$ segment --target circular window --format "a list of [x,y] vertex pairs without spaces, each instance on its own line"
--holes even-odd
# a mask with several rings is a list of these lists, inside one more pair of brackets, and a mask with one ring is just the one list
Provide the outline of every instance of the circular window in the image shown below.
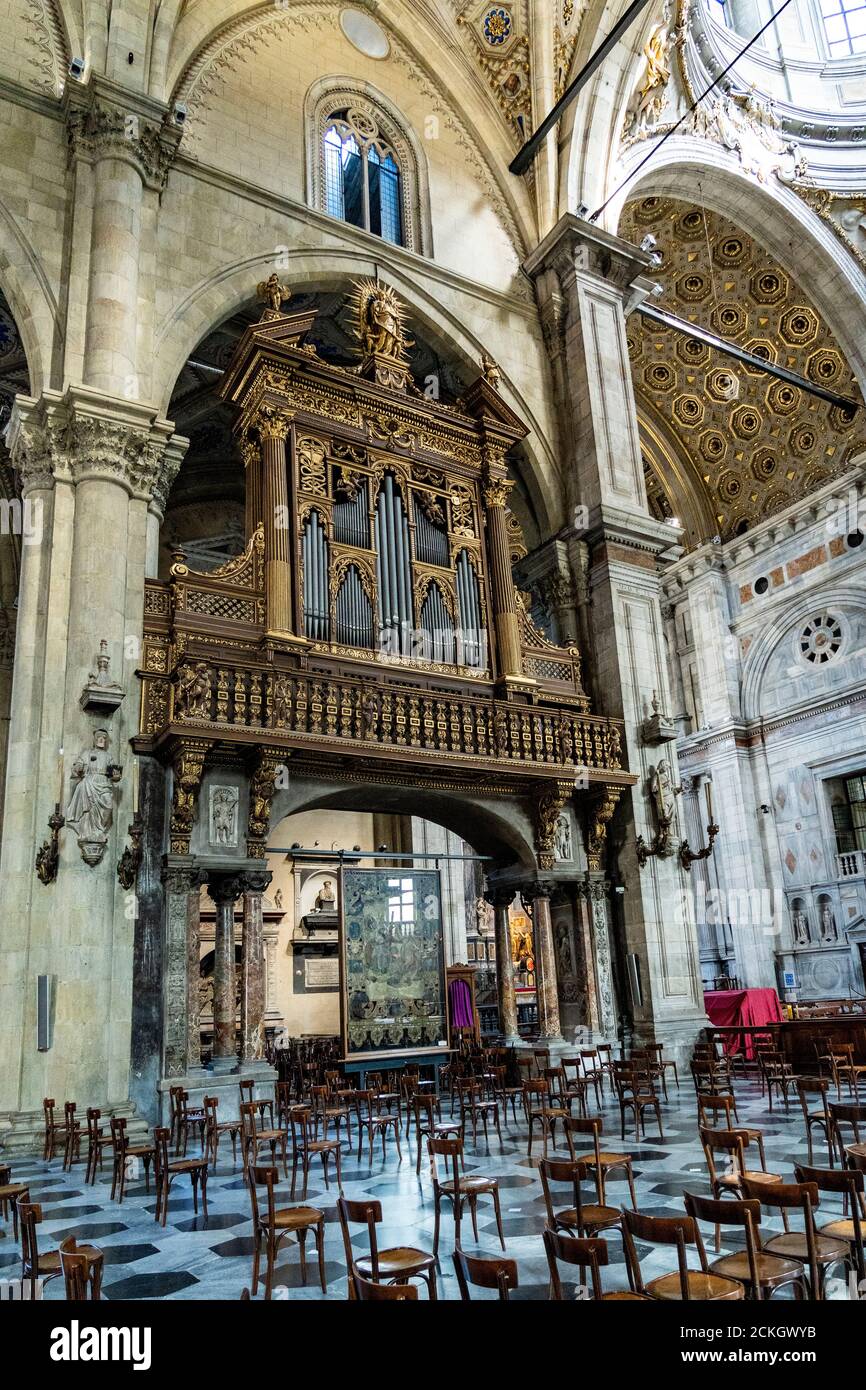
[[820,612],[808,621],[801,630],[797,641],[801,659],[810,665],[817,666],[825,665],[836,657],[842,645],[843,634],[841,621],[829,613]]
[[768,591],[769,587],[769,579],[765,576],[761,576],[755,580],[753,587],[755,594],[762,595]]
[[369,15],[357,9],[348,8],[343,10],[340,16],[340,25],[347,40],[365,56],[375,59],[384,59],[389,55],[390,44],[387,34],[380,24]]
[[857,549],[863,544],[864,538],[863,532],[859,530],[855,530],[847,535],[846,540],[846,544],[849,549]]

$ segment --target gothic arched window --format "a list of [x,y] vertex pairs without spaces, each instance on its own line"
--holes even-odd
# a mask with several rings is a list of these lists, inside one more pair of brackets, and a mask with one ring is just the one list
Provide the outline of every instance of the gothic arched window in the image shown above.
[[325,188],[325,210],[331,215],[377,235],[396,245],[405,245],[403,209],[403,177],[398,156],[372,116],[355,108],[347,108],[333,113],[327,123],[324,134]]

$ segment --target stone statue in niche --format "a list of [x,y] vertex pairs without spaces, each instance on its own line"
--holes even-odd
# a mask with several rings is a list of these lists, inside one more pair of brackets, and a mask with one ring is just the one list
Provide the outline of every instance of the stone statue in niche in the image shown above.
[[98,728],[94,733],[92,747],[78,755],[72,769],[73,786],[65,815],[66,823],[76,834],[83,860],[93,867],[100,862],[105,852],[113,817],[114,787],[121,779],[123,769],[110,761],[108,731]]
[[820,917],[821,935],[821,939],[822,943],[833,942],[837,939],[834,916],[829,902],[824,902],[821,907]]
[[675,790],[668,760],[662,759],[652,771],[650,779],[650,789],[660,829],[673,827],[676,814]]
[[795,909],[792,914],[792,922],[794,933],[795,944],[800,945],[809,945],[809,934],[808,923],[806,915],[801,909]]
[[281,889],[277,889],[274,895],[274,907],[278,909],[283,909],[283,897]]
[[176,700],[177,710],[179,714],[194,718],[208,716],[210,712],[210,680],[207,664],[202,661],[194,664],[186,663],[180,668]]
[[210,788],[210,829],[209,838],[212,845],[223,847],[233,847],[237,845],[237,838],[239,791],[235,786],[215,786]]
[[325,880],[316,897],[314,905],[314,910],[318,912],[334,913],[336,910],[336,897],[330,880]]
[[571,862],[573,857],[571,823],[569,817],[565,814],[561,814],[557,821],[555,835],[555,851],[556,859],[561,862]]

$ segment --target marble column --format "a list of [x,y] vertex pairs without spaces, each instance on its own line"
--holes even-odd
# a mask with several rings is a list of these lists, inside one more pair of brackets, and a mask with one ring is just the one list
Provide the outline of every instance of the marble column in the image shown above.
[[506,477],[488,476],[483,490],[487,528],[487,546],[491,600],[500,664],[500,675],[508,679],[522,680],[523,674],[520,632],[509,553],[509,545],[506,521],[506,502],[512,483]]
[[606,1039],[613,1040],[617,1035],[617,1013],[614,989],[611,938],[609,915],[609,895],[610,886],[602,874],[589,872],[578,888],[586,908],[588,936],[595,982],[595,1023],[591,1024],[594,1032],[597,1028]]
[[262,1061],[264,1055],[264,1023],[266,1003],[266,983],[263,929],[262,896],[271,880],[271,873],[243,875],[243,936],[241,982],[241,1057],[244,1062]]
[[536,969],[539,1028],[540,1037],[547,1042],[562,1041],[554,944],[550,908],[550,885],[534,884],[531,890],[533,930]]
[[262,489],[261,506],[265,547],[265,576],[268,630],[280,634],[292,635],[292,583],[289,553],[289,502],[286,446],[291,420],[287,413],[263,406],[256,418],[261,440],[261,467]]
[[514,1043],[520,1040],[519,1036],[511,942],[509,907],[514,897],[513,889],[492,889],[484,895],[494,909],[497,977],[500,1029],[507,1043]]
[[200,889],[203,876],[195,861],[185,857],[168,855],[164,859],[163,880],[165,895],[165,922],[163,952],[163,1074],[165,1078],[182,1077],[200,1067],[199,996]]
[[208,893],[216,905],[214,961],[212,1068],[216,1072],[232,1071],[237,1065],[236,1018],[236,985],[234,919],[235,904],[243,891],[243,877],[235,875],[217,875],[208,883]]

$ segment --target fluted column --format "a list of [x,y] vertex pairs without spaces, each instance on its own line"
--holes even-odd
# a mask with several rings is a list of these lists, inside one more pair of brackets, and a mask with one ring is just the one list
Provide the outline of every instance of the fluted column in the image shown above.
[[165,858],[163,872],[166,905],[163,956],[163,1077],[168,1078],[183,1076],[200,1066],[199,995],[200,921],[200,885],[204,878],[197,865],[190,859],[170,855]]
[[285,412],[264,406],[258,413],[257,421],[261,442],[261,506],[265,546],[265,579],[267,606],[267,620],[269,632],[292,636],[292,615],[288,476],[286,456],[286,443],[292,418]]
[[485,894],[486,901],[492,904],[494,910],[498,997],[501,1031],[508,1043],[519,1042],[519,1036],[511,942],[509,907],[514,897],[514,890],[494,889]]
[[241,1057],[244,1062],[261,1061],[264,1055],[264,1020],[266,1001],[266,987],[263,928],[262,896],[271,880],[270,872],[244,874],[243,879],[243,938],[241,984]]
[[520,631],[509,553],[509,545],[506,521],[506,501],[513,483],[506,478],[489,474],[484,487],[484,499],[487,529],[487,547],[490,587],[500,673],[506,679],[523,680],[523,674]]
[[243,890],[243,877],[238,875],[219,875],[208,884],[208,892],[216,906],[214,962],[212,1066],[215,1073],[233,1070],[237,1062],[236,1027],[236,982],[234,928],[234,907]]
[[527,894],[532,900],[532,913],[537,982],[537,994],[540,1037],[548,1041],[561,1040],[561,1034],[555,953],[550,908],[551,886],[543,884],[534,884]]
[[262,451],[258,443],[247,437],[241,445],[241,449],[245,470],[245,536],[248,541],[254,533],[263,519],[262,492]]

